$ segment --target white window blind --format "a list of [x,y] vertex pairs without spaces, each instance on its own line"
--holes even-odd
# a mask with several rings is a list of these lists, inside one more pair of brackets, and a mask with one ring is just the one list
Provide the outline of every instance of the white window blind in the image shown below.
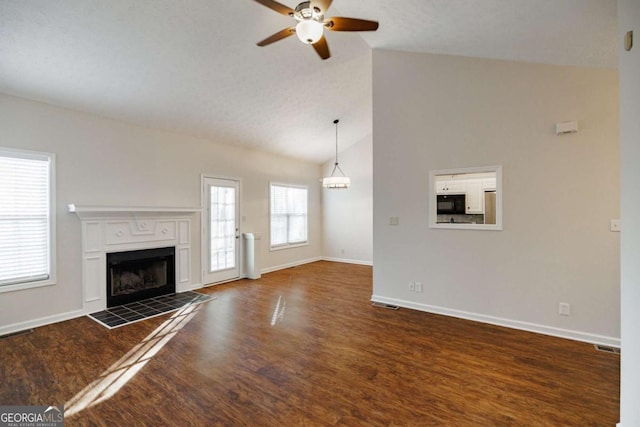
[[40,281],[49,279],[51,275],[50,259],[51,245],[50,214],[51,216],[50,185],[51,157],[44,155],[0,150],[0,286]]
[[271,247],[276,247],[306,243],[308,238],[307,233],[307,188],[282,185],[275,184],[271,184],[270,208],[271,220]]

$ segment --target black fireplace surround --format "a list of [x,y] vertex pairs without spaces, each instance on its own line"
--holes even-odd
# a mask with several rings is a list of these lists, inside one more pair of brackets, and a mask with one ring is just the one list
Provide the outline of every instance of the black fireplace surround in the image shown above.
[[175,294],[176,290],[175,279],[175,247],[149,249],[112,253],[107,253],[107,307],[113,307],[145,299],[168,294]]

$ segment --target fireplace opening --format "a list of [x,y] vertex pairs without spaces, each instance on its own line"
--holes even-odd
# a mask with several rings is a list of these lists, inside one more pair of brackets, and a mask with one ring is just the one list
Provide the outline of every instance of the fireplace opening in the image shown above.
[[161,248],[111,253],[107,253],[107,308],[158,296],[175,293],[175,247]]

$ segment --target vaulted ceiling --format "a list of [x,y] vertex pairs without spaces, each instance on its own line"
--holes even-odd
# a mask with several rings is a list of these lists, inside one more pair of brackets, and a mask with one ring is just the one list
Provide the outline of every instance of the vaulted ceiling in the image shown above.
[[[381,48],[566,65],[616,68],[616,0],[335,0],[326,15],[379,20],[380,28],[374,33],[325,32],[333,56],[323,62],[310,47],[291,37],[263,48],[255,43],[292,24],[292,20],[250,0],[0,0],[0,92],[141,125],[266,151],[319,163],[332,158],[335,138],[333,120],[340,118],[340,149],[344,148],[372,135],[371,49]],[[287,7],[295,8],[296,1],[281,0]]]

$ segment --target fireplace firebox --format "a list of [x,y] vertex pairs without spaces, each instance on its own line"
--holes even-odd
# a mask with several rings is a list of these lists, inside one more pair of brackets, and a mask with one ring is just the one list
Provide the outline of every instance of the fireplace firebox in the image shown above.
[[167,247],[112,253],[107,253],[107,304],[108,308],[167,294],[172,294],[176,293],[175,268],[175,247]]

